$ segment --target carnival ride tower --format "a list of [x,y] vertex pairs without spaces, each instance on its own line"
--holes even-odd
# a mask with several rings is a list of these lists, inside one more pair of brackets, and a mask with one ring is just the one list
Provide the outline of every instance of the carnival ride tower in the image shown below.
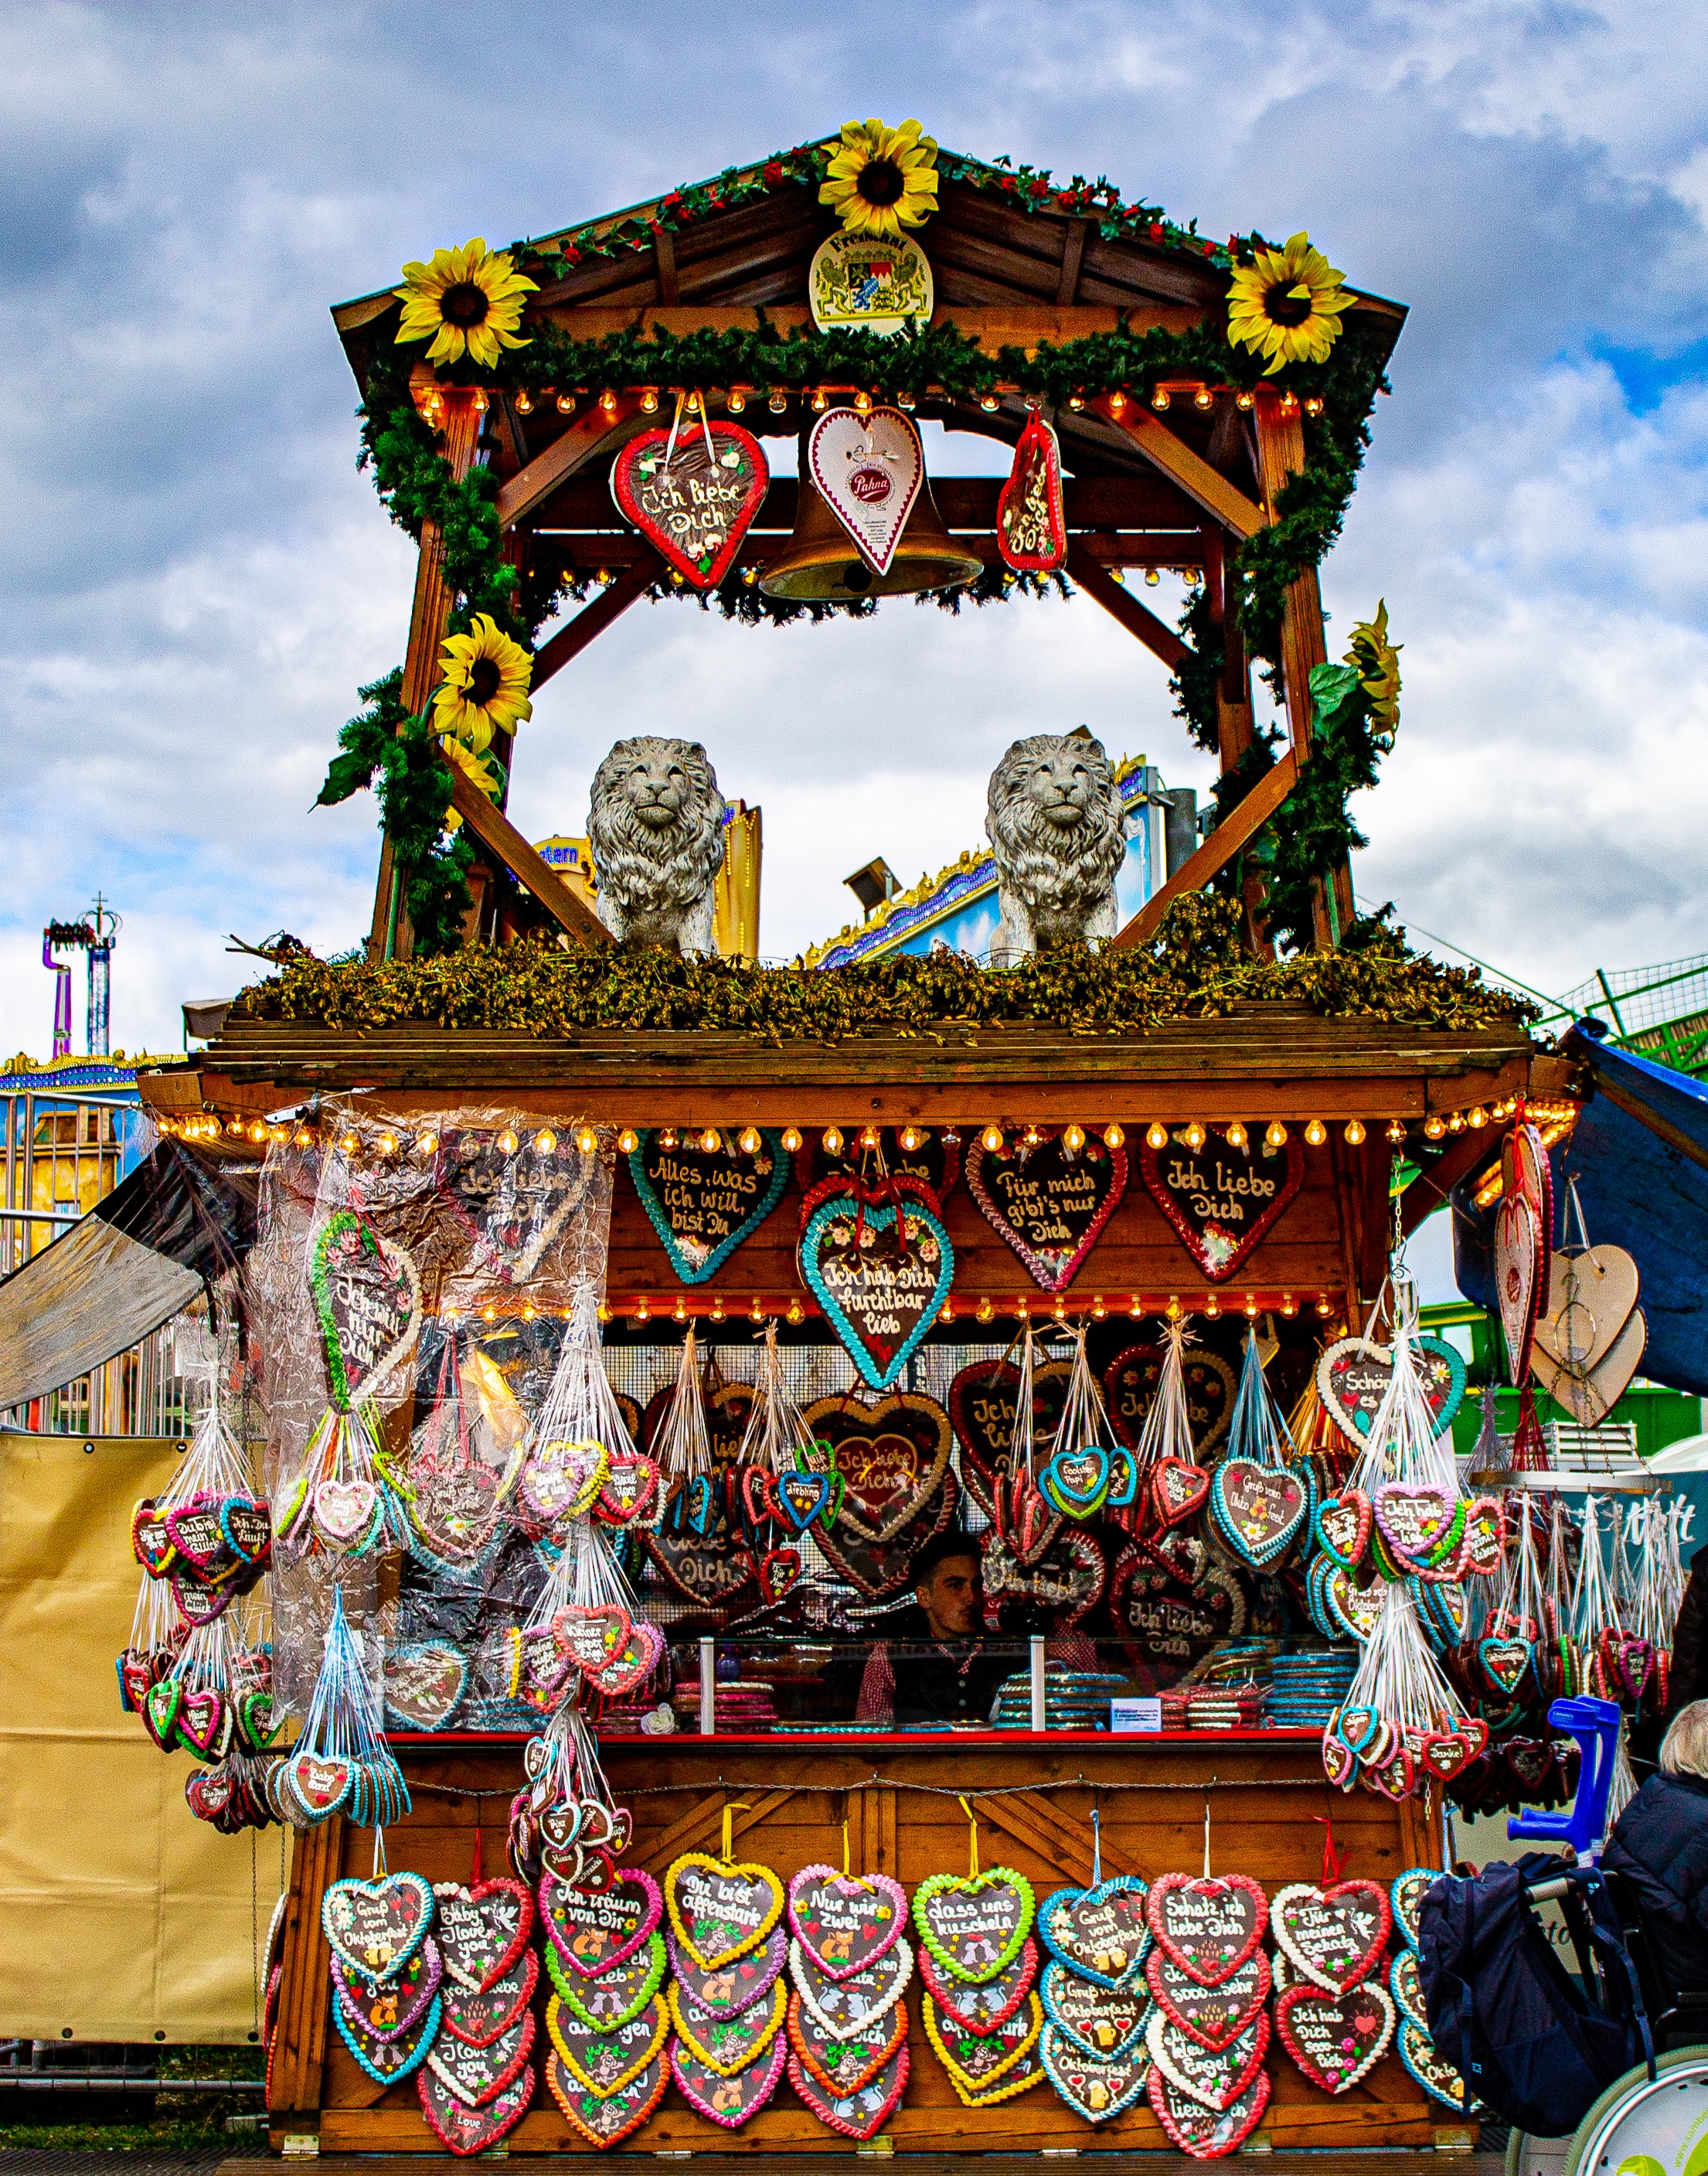
[[111,953],[121,922],[99,892],[90,914],[79,922],[51,922],[43,930],[42,964],[56,976],[52,1056],[57,1060],[71,1054],[72,970],[69,962],[54,956],[59,953],[82,950],[87,955],[86,1051],[90,1056],[106,1056],[110,1053]]

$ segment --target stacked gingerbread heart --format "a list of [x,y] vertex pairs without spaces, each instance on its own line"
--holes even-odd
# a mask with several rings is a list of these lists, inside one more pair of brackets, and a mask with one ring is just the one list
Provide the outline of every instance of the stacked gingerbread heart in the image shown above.
[[522,1883],[507,1878],[436,1885],[434,1934],[444,1970],[438,1999],[441,2026],[427,2044],[425,2065],[416,2072],[417,2093],[428,2124],[447,2149],[458,2156],[479,2153],[499,2143],[519,2122],[533,2098],[536,2075],[530,2059],[536,2032],[531,2002],[539,1978],[539,1958],[528,1945],[533,1921],[533,1901]]
[[796,1874],[788,1887],[790,1993],[786,2012],[790,2079],[797,2094],[819,2121],[846,2136],[863,2140],[873,2136],[899,2103],[909,2075],[908,2012],[903,1995],[913,1970],[913,1952],[903,1936],[909,1912],[906,1895],[898,1882],[885,1875],[856,1876],[815,1863]]
[[1040,1997],[1046,2020],[1041,2039],[1040,2061],[1054,2089],[1072,2112],[1096,2124],[1110,2120],[1142,2097],[1150,2060],[1145,2035],[1151,2005],[1144,1975],[1150,1937],[1145,1918],[1147,1885],[1135,1875],[1101,1880],[1096,1865],[1090,1887],[1058,1889],[1045,1899],[1038,1912],[1037,1928],[1050,1956],[1042,1974]]
[[669,2057],[672,2075],[690,2107],[725,2129],[737,2130],[770,2102],[783,2074],[788,2052],[782,2032],[788,1997],[781,1975],[786,1948],[779,1927],[784,1907],[783,1884],[770,1869],[754,1862],[736,1862],[726,1840],[722,1858],[693,1851],[672,1862],[664,1883],[673,1972],[667,2006],[675,2031]]
[[1303,2076],[1322,2091],[1337,2096],[1346,2092],[1373,2068],[1394,2038],[1395,2008],[1384,1984],[1384,1955],[1392,1923],[1390,1898],[1379,1884],[1351,1879],[1326,1886],[1297,1883],[1277,1891],[1270,1909],[1276,1950],[1289,1968],[1274,2005],[1276,2033]]
[[1031,1938],[1036,1912],[1035,1896],[1026,1878],[1010,1868],[997,1867],[966,1876],[931,1875],[916,1889],[912,1906],[914,1923],[922,1945],[923,2021],[927,2037],[961,2103],[971,2108],[993,2106],[1031,2088],[1046,2077],[1040,2046],[1045,2021],[1042,2002],[1031,1983],[1038,1964],[1036,1945]]
[[1407,2073],[1433,2097],[1461,2116],[1471,2108],[1461,2071],[1436,2051],[1430,2037],[1419,1971],[1421,1910],[1427,1894],[1443,1878],[1438,1869],[1411,1867],[1395,1878],[1389,1889],[1394,1931],[1400,1941],[1389,1970],[1389,1987],[1401,2018],[1397,2048]]
[[596,1703],[623,1698],[654,1675],[664,1656],[666,1643],[659,1628],[619,1602],[595,1605],[568,1604],[556,1610],[545,1625],[512,1627],[506,1635],[509,1670],[506,1692],[541,1713],[548,1716],[576,1695]]
[[546,1961],[553,1991],[546,2012],[550,2048],[544,2061],[547,2087],[572,2126],[594,2147],[610,2148],[639,2127],[657,2107],[668,2081],[669,2014],[661,1995],[666,1966],[661,1890],[650,1876],[639,1869],[621,1869],[607,1880],[601,1868],[599,1885],[575,1885],[547,1873],[539,1887],[540,1917],[546,1933]]
[[510,1804],[508,1847],[512,1869],[523,1881],[536,1882],[545,1874],[567,1884],[596,1889],[609,1885],[615,1874],[615,1863],[631,1839],[633,1821],[627,1809],[615,1805],[598,1761],[596,1745],[580,1715],[573,1707],[559,1707],[544,1732],[527,1741],[522,1755],[526,1783]]
[[1269,1920],[1264,1890],[1247,1876],[1198,1877],[1171,1873],[1152,1885],[1145,1917],[1155,1941],[1146,1978],[1156,2004],[1145,2035],[1152,2064],[1146,2083],[1151,2108],[1172,2143],[1194,2158],[1220,2157],[1234,2152],[1256,2126],[1267,2104],[1270,2086],[1262,2064],[1270,2037],[1265,2006],[1271,1977],[1260,1945]]
[[403,1872],[370,1882],[341,1879],[329,1885],[322,1901],[322,1925],[330,1951],[333,2022],[351,2057],[368,2076],[383,2086],[397,2083],[419,2070],[442,2023],[443,1955],[429,1934],[436,1917],[433,1892],[421,1875]]

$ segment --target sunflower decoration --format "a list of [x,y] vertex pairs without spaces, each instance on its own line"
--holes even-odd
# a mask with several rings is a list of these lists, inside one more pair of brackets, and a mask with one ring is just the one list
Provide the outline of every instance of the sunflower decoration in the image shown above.
[[507,252],[489,252],[483,239],[476,237],[460,248],[437,250],[430,265],[414,260],[403,267],[404,285],[393,291],[404,303],[397,343],[432,339],[427,357],[432,363],[456,363],[466,355],[476,366],[496,367],[502,351],[530,344],[515,336],[526,291],[537,291],[537,283],[517,272]]
[[831,157],[819,200],[835,211],[848,233],[900,239],[901,228],[921,226],[938,208],[937,142],[922,135],[921,122],[911,118],[894,129],[877,117],[842,124],[840,149]]
[[1400,646],[1390,641],[1385,601],[1380,600],[1373,622],[1355,624],[1345,661],[1360,672],[1360,685],[1368,699],[1371,739],[1384,754],[1393,745],[1398,727],[1401,677],[1398,658]]
[[1289,362],[1323,362],[1341,329],[1341,318],[1355,299],[1342,286],[1343,277],[1302,231],[1290,238],[1282,250],[1258,247],[1253,265],[1236,269],[1229,291],[1229,342],[1269,357],[1265,375],[1273,375]]
[[475,614],[469,633],[447,637],[440,656],[443,679],[433,699],[432,731],[461,744],[476,757],[485,754],[496,729],[513,733],[518,722],[532,715],[527,691],[530,683],[533,660],[528,652],[498,628],[490,614]]

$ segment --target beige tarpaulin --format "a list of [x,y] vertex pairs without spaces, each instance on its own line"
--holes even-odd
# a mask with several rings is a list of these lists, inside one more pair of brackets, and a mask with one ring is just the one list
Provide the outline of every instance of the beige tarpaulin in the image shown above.
[[133,1504],[166,1485],[179,1446],[152,1439],[0,1434],[0,2037],[118,2042],[246,2043],[254,2033],[253,1943],[264,1939],[280,1883],[280,1830],[224,1836],[192,1815],[182,1797],[190,1756],[160,1753],[137,1718],[121,1712],[113,1661],[128,1640],[139,1578],[128,1535]]

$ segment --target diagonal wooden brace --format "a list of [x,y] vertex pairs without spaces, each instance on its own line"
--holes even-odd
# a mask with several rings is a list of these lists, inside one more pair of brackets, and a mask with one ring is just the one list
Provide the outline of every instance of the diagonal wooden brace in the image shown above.
[[510,530],[561,484],[597,455],[601,449],[642,406],[639,391],[628,390],[617,394],[610,410],[599,404],[572,422],[549,446],[502,486],[496,501],[501,530]]
[[614,940],[590,909],[570,889],[519,832],[458,765],[450,767],[452,803],[472,832],[552,915],[571,938],[583,944],[609,945]]
[[1183,894],[1199,889],[1254,837],[1286,799],[1297,781],[1297,759],[1290,748],[1186,862],[1110,941],[1118,948],[1144,944],[1154,935],[1169,906]]
[[1190,653],[1184,641],[1107,572],[1077,541],[1069,546],[1065,569],[1081,589],[1156,654],[1170,670],[1174,672]]
[[535,656],[530,689],[534,693],[572,660],[667,571],[661,553],[649,547],[610,585],[585,605],[539,649]]
[[1095,411],[1123,433],[1144,456],[1184,491],[1202,509],[1241,540],[1248,537],[1266,525],[1265,511],[1199,456],[1155,415],[1125,400],[1118,410],[1108,395],[1091,403]]

